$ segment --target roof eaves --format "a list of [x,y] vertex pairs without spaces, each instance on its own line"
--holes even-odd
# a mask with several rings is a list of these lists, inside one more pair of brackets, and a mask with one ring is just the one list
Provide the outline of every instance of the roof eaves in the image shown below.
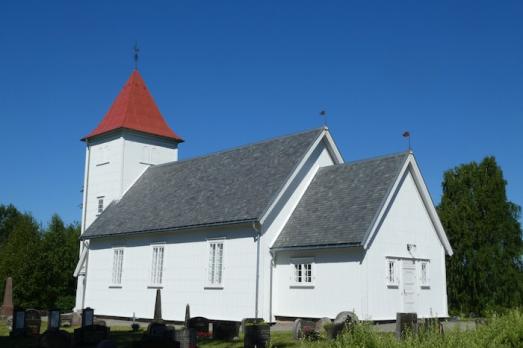
[[122,236],[135,235],[147,233],[161,232],[174,231],[196,229],[204,227],[215,226],[219,226],[232,225],[257,222],[257,218],[251,218],[247,219],[227,221],[198,224],[181,226],[167,227],[166,228],[150,229],[133,231],[112,233],[107,233],[96,235],[89,236],[82,235],[79,240],[88,240],[101,238],[115,236]]
[[362,244],[358,242],[347,242],[345,243],[335,243],[325,244],[307,245],[295,246],[273,247],[269,249],[272,251],[280,251],[301,250],[317,249],[334,248],[338,248],[355,247],[362,246]]

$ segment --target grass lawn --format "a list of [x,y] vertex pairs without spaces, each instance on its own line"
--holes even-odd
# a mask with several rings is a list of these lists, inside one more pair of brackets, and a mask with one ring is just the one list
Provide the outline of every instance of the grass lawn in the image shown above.
[[[145,329],[135,332],[131,331],[129,326],[111,326],[110,338],[115,341],[118,347],[130,347],[134,341],[139,341]],[[0,322],[0,347],[5,348],[17,347],[18,348],[28,348],[36,346],[37,342],[34,338],[23,338],[13,339],[9,338],[9,330],[5,322]],[[272,333],[272,347],[277,348],[300,347],[300,343],[293,340],[291,333],[283,332]],[[231,342],[207,339],[199,340],[198,346],[204,348],[243,348],[243,340]],[[47,322],[42,321],[41,333],[45,332],[47,326]],[[72,333],[76,327],[61,328],[68,332]]]

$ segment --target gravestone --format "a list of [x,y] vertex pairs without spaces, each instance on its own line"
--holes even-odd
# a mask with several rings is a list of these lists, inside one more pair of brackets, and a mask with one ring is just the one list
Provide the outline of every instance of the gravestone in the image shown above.
[[94,325],[94,309],[87,307],[82,312],[82,327]]
[[190,307],[188,303],[186,306],[185,314],[184,325],[187,329],[188,327],[188,326],[190,318]]
[[268,323],[264,322],[260,323],[245,323],[244,340],[244,348],[268,348],[270,345],[270,327]]
[[236,337],[239,337],[239,331],[240,323],[232,321],[217,321],[213,323],[213,338],[223,340],[232,340]]
[[74,339],[75,345],[95,345],[102,341],[107,339],[109,335],[110,329],[109,327],[98,325],[88,325],[90,326],[85,326],[78,328],[74,330]]
[[354,312],[348,311],[343,311],[338,314],[334,320],[331,328],[330,337],[335,338],[345,330],[350,330],[354,324],[358,322],[358,317]]
[[188,328],[189,328],[195,329],[197,337],[210,337],[209,326],[209,321],[207,318],[201,317],[194,317],[189,320]]
[[61,330],[48,330],[40,337],[39,346],[41,348],[71,348],[72,342],[71,335],[65,331]]
[[22,336],[26,334],[26,324],[25,317],[26,313],[25,310],[15,308],[14,310],[12,322],[12,327],[11,331],[10,336],[16,337],[18,336]]
[[13,308],[12,287],[12,278],[9,276],[6,280],[5,284],[4,297],[2,306],[0,308],[0,317],[5,317],[5,318],[13,315]]
[[104,325],[97,325],[95,322],[94,311],[91,307],[86,307],[82,312],[82,327],[74,330],[74,339],[75,345],[95,345],[102,341],[107,339],[109,335],[110,329]]
[[48,311],[48,326],[47,330],[59,330],[61,323],[61,317],[60,310],[56,309],[52,309]]
[[396,322],[396,337],[399,339],[403,339],[407,333],[417,334],[417,313],[397,313]]
[[197,338],[195,329],[189,328],[183,328],[179,330],[178,330],[176,334],[176,339],[179,343],[180,344],[180,348],[196,348],[197,344]]
[[160,289],[157,289],[156,291],[156,295],[154,313],[154,320],[162,320],[161,300],[161,293]]
[[309,334],[315,331],[316,327],[315,321],[300,319],[299,318],[294,321],[292,329],[293,336],[295,340],[303,339],[304,338]]
[[29,335],[36,336],[40,334],[41,322],[41,317],[38,311],[33,309],[30,309],[26,311],[25,318],[25,322],[26,330]]

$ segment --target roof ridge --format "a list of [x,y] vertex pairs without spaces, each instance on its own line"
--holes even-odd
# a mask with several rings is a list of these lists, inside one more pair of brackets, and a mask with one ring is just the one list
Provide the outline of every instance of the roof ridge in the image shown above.
[[321,131],[325,129],[324,127],[319,127],[300,132],[284,135],[278,136],[255,142],[237,146],[230,148],[213,152],[206,154],[175,161],[168,162],[156,165],[151,168],[156,168],[188,162],[195,160],[209,157],[220,154],[231,152],[237,150],[267,143],[281,139],[302,135],[307,133],[311,133],[314,131]]
[[388,158],[398,157],[402,155],[407,155],[411,153],[408,149],[407,151],[398,152],[382,155],[375,156],[363,159],[356,160],[343,163],[339,164],[336,164],[341,166],[343,165],[347,166],[368,162],[370,162],[383,159]]

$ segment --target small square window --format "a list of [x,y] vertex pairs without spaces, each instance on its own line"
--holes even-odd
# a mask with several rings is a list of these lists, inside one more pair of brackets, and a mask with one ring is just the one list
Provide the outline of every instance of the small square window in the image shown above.
[[292,286],[312,286],[314,278],[313,273],[313,259],[295,259],[291,261],[293,265],[292,271],[293,270],[292,278],[293,282]]

